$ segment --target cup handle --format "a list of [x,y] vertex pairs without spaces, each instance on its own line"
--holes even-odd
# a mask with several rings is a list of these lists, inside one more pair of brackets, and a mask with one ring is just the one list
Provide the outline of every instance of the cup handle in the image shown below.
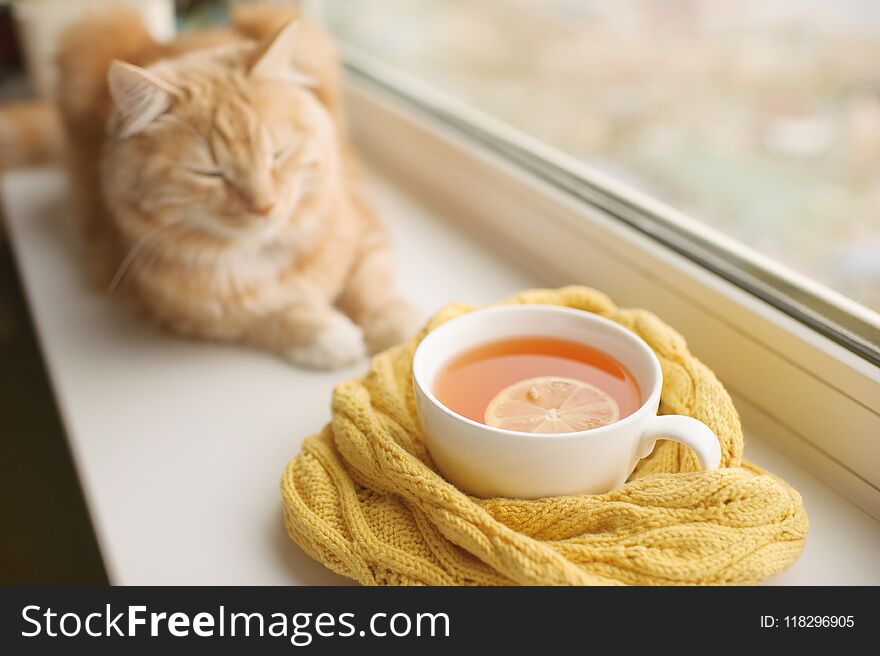
[[704,470],[713,470],[719,468],[721,457],[721,451],[720,444],[716,435],[708,426],[694,418],[682,415],[660,415],[653,418],[641,437],[639,448],[639,457],[643,458],[650,454],[657,439],[670,439],[683,443],[694,451],[701,463]]

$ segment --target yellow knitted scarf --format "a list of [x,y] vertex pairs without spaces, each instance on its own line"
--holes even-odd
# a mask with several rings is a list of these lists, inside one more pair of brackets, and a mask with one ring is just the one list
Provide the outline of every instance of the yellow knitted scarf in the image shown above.
[[535,500],[471,498],[439,476],[423,443],[412,391],[411,362],[415,347],[429,330],[474,308],[460,304],[446,306],[411,341],[376,355],[366,376],[340,384],[333,393],[331,421],[320,434],[306,439],[300,454],[288,464],[281,483],[287,532],[305,551],[332,570],[367,585],[386,585],[707,584],[756,583],[790,566],[802,552],[808,523],[800,495],[782,480],[742,461],[743,438],[739,419],[728,393],[710,370],[690,354],[683,337],[646,310],[618,309],[604,294],[581,286],[554,290],[530,290],[504,302],[554,304],[582,309],[615,320],[640,335],[657,353],[664,373],[660,413],[688,414],[710,425],[722,444],[721,469],[703,473],[690,449],[672,441],[659,441],[652,455],[640,462],[626,486],[603,495],[563,497]]

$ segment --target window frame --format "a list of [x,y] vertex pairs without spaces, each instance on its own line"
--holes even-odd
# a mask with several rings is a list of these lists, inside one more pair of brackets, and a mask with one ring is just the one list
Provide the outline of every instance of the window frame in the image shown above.
[[[608,195],[581,194],[585,171],[562,154],[351,47],[344,44],[346,105],[352,135],[361,154],[484,241],[488,241],[533,271],[547,286],[578,282],[606,291],[620,305],[647,307],[686,335],[692,351],[716,372],[734,398],[748,432],[759,434],[874,515],[880,519],[880,362],[852,344],[843,344],[747,285],[732,283],[729,273],[692,256],[685,241],[677,247],[656,234],[656,218],[629,204],[626,218],[607,203]],[[683,230],[697,230],[714,240],[725,238],[684,216],[665,217]],[[861,306],[829,291],[825,300],[858,317]],[[612,180],[592,178],[590,185],[605,185],[617,195],[628,192]],[[551,164],[552,176],[534,166],[536,160]],[[579,183],[565,185],[559,173]]]

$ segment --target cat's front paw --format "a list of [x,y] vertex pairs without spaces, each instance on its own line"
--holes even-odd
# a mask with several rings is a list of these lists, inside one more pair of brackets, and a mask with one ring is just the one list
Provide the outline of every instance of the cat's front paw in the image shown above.
[[395,299],[377,308],[366,317],[362,324],[369,350],[374,353],[398,344],[412,337],[421,327],[425,318],[422,313],[417,310],[407,302],[401,299]]
[[341,314],[336,314],[325,328],[318,333],[311,342],[287,350],[286,355],[290,360],[299,365],[316,369],[337,369],[354,363],[364,358],[368,354],[362,330],[345,316]]

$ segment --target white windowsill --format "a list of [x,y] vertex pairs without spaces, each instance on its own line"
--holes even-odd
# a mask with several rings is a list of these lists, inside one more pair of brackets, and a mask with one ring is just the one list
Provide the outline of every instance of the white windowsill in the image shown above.
[[[153,331],[136,322],[118,303],[85,287],[71,218],[65,208],[62,176],[55,170],[13,172],[0,177],[0,192],[16,256],[78,472],[111,581],[116,584],[329,584],[345,582],[303,554],[286,536],[281,517],[279,482],[283,466],[297,452],[302,438],[318,431],[328,418],[332,385],[365,369],[363,364],[345,372],[319,373],[298,370],[273,357],[241,348],[184,341]],[[488,302],[542,282],[435,214],[375,174],[371,179],[374,198],[390,224],[396,241],[400,285],[427,313],[450,301]],[[791,569],[772,579],[776,584],[880,584],[880,524],[753,434],[748,437],[746,455],[792,483],[804,496],[811,526],[805,553]]]

